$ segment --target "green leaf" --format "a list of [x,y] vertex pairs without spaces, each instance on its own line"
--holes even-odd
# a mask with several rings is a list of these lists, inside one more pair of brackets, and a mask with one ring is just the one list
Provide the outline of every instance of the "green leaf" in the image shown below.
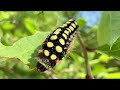
[[31,22],[33,21],[28,18],[27,17],[24,21],[25,26],[31,34],[34,34],[35,30],[35,25]]
[[84,61],[82,57],[81,57],[77,54],[71,52],[70,55],[70,56],[74,61],[75,66],[76,65],[81,65],[79,64],[83,63],[83,61]]
[[93,75],[97,75],[101,73],[101,72],[104,73],[102,72],[107,72],[107,69],[101,64],[95,64],[93,67],[92,65],[93,69],[92,71]]
[[4,79],[2,78],[7,79],[9,77],[6,75],[5,74],[1,69],[0,71],[0,79]]
[[120,77],[120,73],[111,73],[109,74],[104,76],[104,78],[109,79],[119,79]]
[[98,37],[98,41],[99,47],[97,48],[98,52],[101,52],[106,53],[106,54],[117,58],[120,59],[120,24],[119,26],[120,22],[120,12],[118,11],[107,11],[105,12],[106,11],[102,12],[101,20],[100,21],[98,33],[97,32]]
[[117,39],[117,40],[113,45],[111,49],[110,48],[109,44],[108,46],[107,44],[100,47],[98,47],[98,52],[102,52],[107,54],[108,55],[115,57],[118,59],[120,59],[120,38]]
[[24,64],[27,64],[32,67],[35,67],[37,60],[38,55],[38,51],[41,47],[42,42],[43,42],[49,33],[47,32],[36,32],[34,35],[25,37],[21,39],[16,42],[11,46],[5,46],[0,43],[0,57],[13,58],[17,58],[21,60]]
[[67,62],[63,59],[64,60],[60,61],[60,64],[59,64],[54,67],[56,69],[54,70],[60,71],[64,69],[64,68],[68,66],[69,62]]
[[3,37],[3,32],[0,28],[0,42],[1,40],[2,35]]
[[15,26],[15,25],[8,22],[4,24],[3,23],[2,28],[5,30],[10,30],[16,27]]
[[99,29],[97,34],[98,38],[97,36],[98,41],[98,45],[101,46],[107,44],[110,46],[110,49],[114,43],[120,36],[120,24],[119,26],[120,22],[120,11],[105,11],[103,12],[102,13],[102,14],[99,25]]
[[103,54],[98,58],[98,61],[102,62],[107,63],[113,58],[108,56],[109,55]]
[[79,18],[77,21],[78,24],[80,29],[82,29],[86,24],[86,20],[82,18]]

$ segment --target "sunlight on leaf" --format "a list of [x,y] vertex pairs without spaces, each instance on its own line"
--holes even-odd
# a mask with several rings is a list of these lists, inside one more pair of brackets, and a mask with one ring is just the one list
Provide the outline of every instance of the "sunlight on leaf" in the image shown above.
[[0,55],[0,57],[14,58],[18,58],[25,64],[27,64],[33,67],[36,65],[37,55],[38,57],[38,51],[41,47],[41,45],[43,41],[47,36],[49,33],[47,32],[36,32],[34,35],[23,38],[14,43],[12,46],[5,46],[0,43],[0,52],[1,50]]

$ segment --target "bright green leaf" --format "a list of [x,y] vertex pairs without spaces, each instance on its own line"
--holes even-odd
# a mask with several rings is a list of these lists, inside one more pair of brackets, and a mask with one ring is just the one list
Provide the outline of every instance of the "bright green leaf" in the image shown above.
[[107,56],[109,55],[103,54],[98,58],[98,61],[106,63],[110,62],[108,61],[112,59],[112,57]]
[[33,20],[31,20],[28,18],[27,17],[24,21],[25,27],[27,28],[30,33],[34,34],[35,30],[35,26],[32,21]]
[[117,73],[111,73],[107,75],[104,76],[104,78],[111,79],[119,79],[120,77],[120,73],[119,72]]
[[86,20],[82,18],[79,18],[77,21],[78,24],[80,29],[82,29],[86,24]]
[[14,43],[12,46],[5,46],[0,43],[0,57],[14,58],[18,58],[19,59],[25,64],[27,64],[31,66],[31,67],[35,67],[37,59],[38,54],[38,50],[42,47],[41,46],[42,43],[49,33],[45,32],[36,32],[34,35],[23,38]]
[[4,24],[3,23],[2,28],[5,30],[10,30],[16,27],[15,26],[15,25],[8,22]]
[[93,66],[94,69],[92,71],[93,75],[95,75],[99,74],[103,72],[107,72],[107,69],[101,64],[97,64]]
[[99,29],[97,34],[98,38],[98,45],[101,46],[107,44],[110,46],[110,49],[114,43],[120,36],[120,24],[119,26],[120,22],[120,11],[105,11],[101,13],[103,14],[102,15],[100,20]]

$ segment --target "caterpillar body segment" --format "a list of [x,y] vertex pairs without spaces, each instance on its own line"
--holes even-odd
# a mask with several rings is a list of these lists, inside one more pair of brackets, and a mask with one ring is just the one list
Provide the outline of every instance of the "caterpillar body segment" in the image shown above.
[[58,64],[61,59],[62,61],[62,59],[66,54],[72,41],[73,41],[73,37],[74,38],[77,31],[78,25],[76,21],[72,19],[71,19],[65,23],[61,26],[60,26],[51,32],[45,40],[42,45],[42,49],[40,50],[39,51],[39,55],[37,65],[37,70],[39,71],[43,71],[41,72],[48,70],[46,69],[52,68],[57,64]]

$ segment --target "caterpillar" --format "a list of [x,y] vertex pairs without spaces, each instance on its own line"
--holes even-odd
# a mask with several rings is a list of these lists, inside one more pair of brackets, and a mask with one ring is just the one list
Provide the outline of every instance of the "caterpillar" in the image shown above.
[[50,33],[43,43],[42,45],[42,49],[39,50],[38,53],[39,54],[37,64],[36,66],[38,71],[42,72],[48,70],[49,68],[53,68],[56,64],[58,64],[61,59],[62,61],[62,58],[66,55],[71,43],[77,32],[78,25],[76,21],[73,19],[69,19],[68,21],[61,26],[58,27]]

